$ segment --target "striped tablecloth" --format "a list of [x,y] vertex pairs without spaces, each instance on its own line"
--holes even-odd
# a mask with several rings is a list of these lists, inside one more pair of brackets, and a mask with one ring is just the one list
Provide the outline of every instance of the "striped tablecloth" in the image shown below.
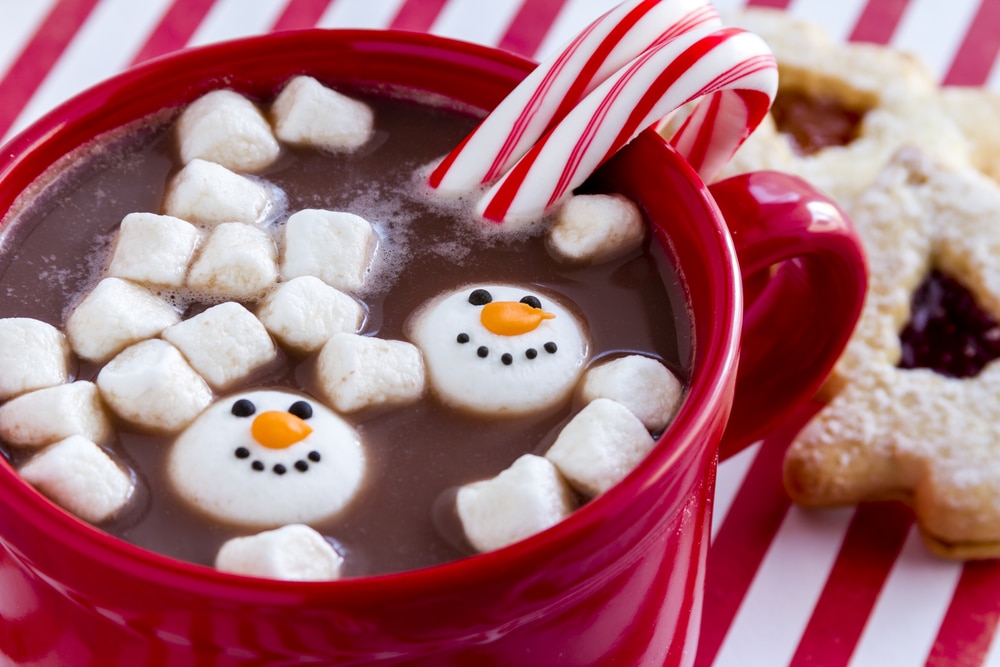
[[[697,663],[699,667],[798,666],[906,667],[920,665],[1000,665],[1000,563],[947,563],[926,555],[907,509],[891,503],[827,512],[805,512],[790,505],[780,485],[780,456],[795,423],[788,427],[721,466],[709,570],[704,630]],[[615,3],[607,0],[0,0],[0,136],[8,137],[74,93],[137,62],[184,47],[265,32],[316,26],[390,28],[423,31],[493,45],[539,59],[553,51],[584,25]],[[945,84],[985,85],[1000,91],[1000,0],[717,0],[719,9],[735,9],[747,5],[775,6],[820,24],[836,39],[887,43],[919,54]]]

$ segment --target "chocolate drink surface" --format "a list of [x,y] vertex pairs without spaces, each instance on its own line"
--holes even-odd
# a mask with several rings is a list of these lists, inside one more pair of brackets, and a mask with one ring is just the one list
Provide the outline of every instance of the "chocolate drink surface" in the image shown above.
[[[419,185],[421,168],[451,150],[472,128],[477,120],[464,113],[373,95],[359,95],[375,111],[377,134],[362,149],[350,154],[286,148],[280,160],[258,175],[284,192],[284,216],[309,207],[352,212],[370,221],[379,234],[379,250],[369,283],[356,294],[368,309],[361,333],[391,340],[406,340],[404,324],[417,307],[440,294],[468,284],[520,283],[558,294],[575,307],[590,329],[591,361],[636,351],[659,359],[681,378],[689,377],[692,340],[681,284],[663,250],[648,240],[640,250],[607,263],[582,267],[555,262],[539,236],[511,237],[483,234],[464,207],[429,203]],[[579,406],[575,402],[528,416],[482,416],[448,407],[427,391],[419,401],[404,406],[372,409],[345,416],[366,443],[367,468],[360,493],[340,514],[313,526],[345,552],[344,576],[392,572],[438,564],[473,553],[455,534],[443,502],[452,488],[497,474],[525,452],[542,453]],[[113,236],[123,217],[132,212],[159,210],[167,181],[179,165],[169,124],[160,123],[116,138],[110,145],[87,155],[6,225],[0,250],[0,317],[32,317],[62,328],[69,309],[97,282],[106,262]],[[179,501],[164,472],[166,454],[175,436],[149,435],[118,422],[111,448],[137,477],[137,497],[122,513],[99,527],[138,546],[181,559],[211,566],[221,543],[248,530],[215,522]],[[310,394],[310,358],[285,351],[281,364],[265,375],[226,390],[223,395],[256,387],[286,386]],[[74,379],[93,380],[99,367],[77,361]],[[3,453],[16,467],[29,455],[6,445]],[[189,315],[202,311],[209,303],[183,303]]]

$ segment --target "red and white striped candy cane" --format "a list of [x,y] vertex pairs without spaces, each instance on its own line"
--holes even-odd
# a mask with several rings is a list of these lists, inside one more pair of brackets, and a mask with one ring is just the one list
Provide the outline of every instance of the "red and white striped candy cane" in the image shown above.
[[693,30],[721,24],[716,12],[706,0],[631,0],[614,8],[590,24],[558,54],[541,64],[499,104],[477,128],[433,170],[429,178],[430,186],[446,192],[467,192],[494,180],[511,167],[542,136],[592,90],[643,52]]
[[578,187],[597,167],[643,130],[693,100],[701,98],[695,110],[670,141],[706,181],[712,178],[763,119],[776,93],[778,76],[775,61],[767,45],[757,35],[735,28],[703,28],[651,47],[597,87],[527,151],[525,155],[495,183],[477,205],[480,215],[496,222],[535,221]]

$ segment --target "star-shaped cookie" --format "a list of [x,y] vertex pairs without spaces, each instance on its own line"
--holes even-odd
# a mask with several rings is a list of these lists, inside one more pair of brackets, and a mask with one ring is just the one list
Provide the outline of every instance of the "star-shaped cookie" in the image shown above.
[[853,218],[870,257],[870,286],[863,313],[854,335],[825,388],[829,402],[795,439],[785,456],[785,484],[795,503],[807,506],[833,506],[895,496],[911,502],[926,543],[938,554],[958,558],[1000,557],[1000,360],[989,362],[978,374],[965,378],[946,377],[926,368],[906,369],[898,367],[902,347],[899,334],[910,319],[913,294],[933,268],[958,281],[972,294],[981,309],[995,320],[1000,318],[1000,185],[973,169],[947,167],[917,148],[898,151],[872,186],[857,199]]

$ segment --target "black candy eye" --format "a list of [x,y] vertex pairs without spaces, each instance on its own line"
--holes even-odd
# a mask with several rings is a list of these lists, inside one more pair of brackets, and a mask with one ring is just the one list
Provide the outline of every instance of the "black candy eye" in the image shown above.
[[534,296],[529,295],[522,298],[520,302],[529,306],[537,309],[541,309],[541,303],[539,299]]
[[231,412],[234,416],[241,417],[248,417],[252,415],[256,412],[256,407],[249,399],[240,399],[235,402],[232,407]]
[[313,408],[307,401],[297,401],[288,408],[289,413],[304,420],[309,419],[313,414]]
[[469,303],[475,306],[483,306],[493,301],[493,298],[489,291],[482,289],[476,289],[470,294],[468,299]]

